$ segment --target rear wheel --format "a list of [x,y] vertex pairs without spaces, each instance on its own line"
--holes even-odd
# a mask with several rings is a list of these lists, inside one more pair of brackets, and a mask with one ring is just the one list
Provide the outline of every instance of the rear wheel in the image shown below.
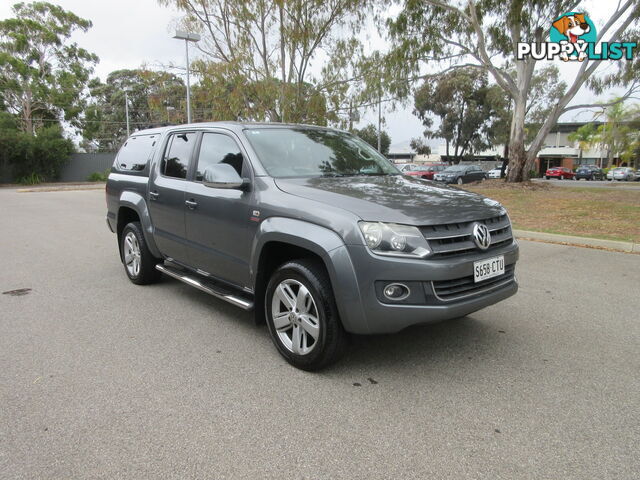
[[346,348],[346,333],[341,324],[329,278],[323,265],[319,262],[307,259],[301,259],[288,262],[279,267],[272,276],[268,284],[265,297],[265,308],[268,328],[272,339],[279,353],[293,366],[308,371],[317,370],[335,362],[342,355]]
[[564,180],[565,177],[562,175],[558,178],[561,180]]
[[161,273],[155,267],[161,260],[153,256],[149,250],[144,237],[142,227],[139,222],[131,222],[124,227],[121,237],[121,256],[125,269],[126,274],[133,283],[140,285],[150,284],[159,280]]

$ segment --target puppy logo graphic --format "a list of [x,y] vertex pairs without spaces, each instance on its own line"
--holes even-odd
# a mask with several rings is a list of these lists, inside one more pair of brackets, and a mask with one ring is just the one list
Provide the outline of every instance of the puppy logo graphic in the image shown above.
[[[567,13],[553,22],[550,34],[550,41],[562,44],[562,52],[559,57],[565,61],[572,59],[577,59],[582,62],[587,58],[586,47],[586,42],[591,43],[596,41],[596,35],[595,28],[589,18],[583,13]],[[567,52],[573,50],[570,56]],[[570,46],[566,44],[574,44]]]
[[586,61],[597,60],[634,60],[637,42],[614,42],[598,41],[595,25],[585,13],[568,12],[552,21],[549,30],[549,41],[543,42],[517,42],[516,60],[526,60],[532,58],[536,60],[547,60],[560,59],[566,62],[570,60]]

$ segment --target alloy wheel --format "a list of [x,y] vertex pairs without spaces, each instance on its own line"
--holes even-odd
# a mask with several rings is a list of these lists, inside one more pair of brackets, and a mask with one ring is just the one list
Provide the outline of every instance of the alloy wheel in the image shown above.
[[319,312],[314,299],[308,288],[299,281],[292,279],[286,279],[279,283],[274,292],[271,306],[273,325],[280,341],[286,349],[297,355],[305,355],[310,353],[318,343],[320,332]]
[[141,255],[140,246],[136,235],[132,232],[128,232],[125,237],[124,242],[124,259],[127,270],[132,277],[136,277],[140,274],[141,260]]

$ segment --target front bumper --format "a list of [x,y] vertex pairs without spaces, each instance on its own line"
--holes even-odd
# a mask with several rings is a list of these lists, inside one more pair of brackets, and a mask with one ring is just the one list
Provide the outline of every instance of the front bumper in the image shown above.
[[[353,284],[348,285],[344,283],[348,278],[345,274],[337,282],[336,295],[338,306],[345,328],[352,333],[365,334],[393,333],[413,325],[431,323],[460,317],[469,314],[505,299],[515,294],[519,288],[515,279],[492,289],[455,300],[443,301],[437,298],[432,288],[433,282],[457,279],[473,275],[473,262],[504,254],[505,266],[514,265],[518,259],[519,251],[516,241],[506,246],[483,253],[477,253],[433,260],[398,259],[375,256],[364,246],[345,246],[353,269]],[[419,304],[387,303],[380,302],[379,285],[376,293],[376,282],[396,282],[422,286],[424,302]],[[349,296],[349,302],[340,301]],[[358,291],[357,295],[353,294],[354,287]]]

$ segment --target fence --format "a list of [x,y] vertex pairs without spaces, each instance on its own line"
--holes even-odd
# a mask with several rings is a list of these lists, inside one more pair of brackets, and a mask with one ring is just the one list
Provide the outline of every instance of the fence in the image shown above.
[[64,182],[71,182],[86,181],[90,174],[97,172],[103,172],[111,167],[115,158],[116,153],[77,153],[71,155],[69,162],[62,170],[59,181]]

